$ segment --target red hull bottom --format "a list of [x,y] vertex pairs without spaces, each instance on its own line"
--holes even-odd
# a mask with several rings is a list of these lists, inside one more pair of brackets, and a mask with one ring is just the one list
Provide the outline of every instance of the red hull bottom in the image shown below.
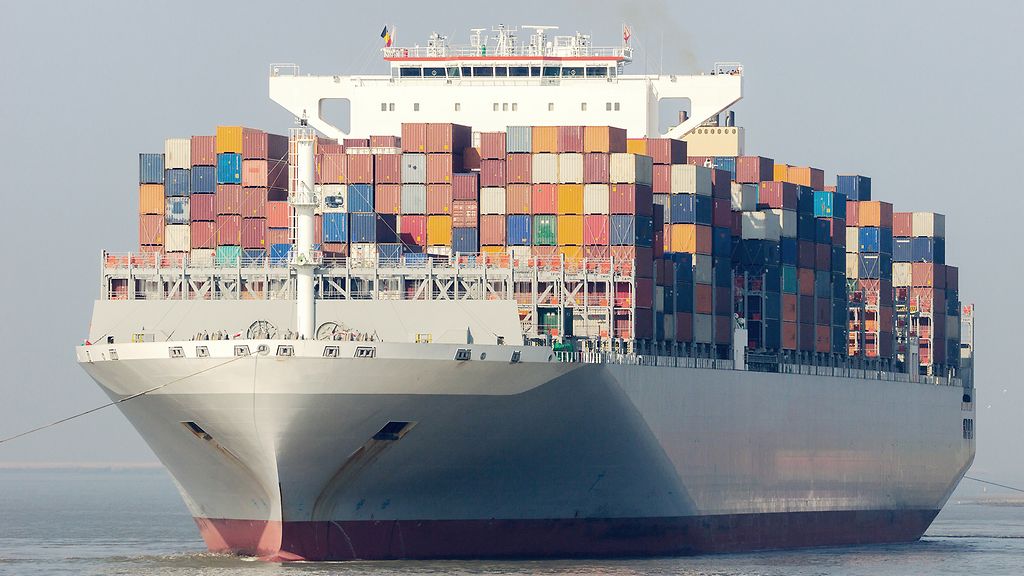
[[549,558],[678,555],[824,546],[856,545],[915,541],[921,536],[939,511],[935,510],[884,510],[721,515],[665,518],[569,519],[535,520],[421,520],[288,522],[199,518],[195,519],[210,551],[257,556],[270,561],[306,560],[311,561],[366,559]]

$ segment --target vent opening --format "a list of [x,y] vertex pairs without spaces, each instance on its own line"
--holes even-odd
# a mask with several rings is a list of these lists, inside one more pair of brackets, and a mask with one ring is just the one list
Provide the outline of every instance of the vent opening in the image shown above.
[[394,441],[399,439],[407,433],[411,428],[413,423],[405,421],[390,421],[377,433],[373,437],[374,440],[387,441]]
[[181,422],[186,428],[196,436],[204,440],[208,441],[212,440],[212,436],[204,431],[197,423],[191,421]]

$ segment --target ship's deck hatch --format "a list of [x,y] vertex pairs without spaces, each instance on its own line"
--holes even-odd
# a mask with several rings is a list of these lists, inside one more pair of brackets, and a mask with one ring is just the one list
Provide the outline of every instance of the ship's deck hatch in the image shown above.
[[195,435],[200,438],[207,441],[212,440],[212,436],[205,432],[205,430],[196,423],[191,421],[181,422],[185,427]]
[[399,440],[406,433],[410,430],[413,424],[412,422],[400,421],[390,421],[377,433],[373,437],[374,440],[389,441]]

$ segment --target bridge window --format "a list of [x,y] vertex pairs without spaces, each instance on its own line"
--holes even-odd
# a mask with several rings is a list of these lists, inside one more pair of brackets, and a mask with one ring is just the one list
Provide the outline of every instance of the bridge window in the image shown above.
[[554,111],[554,103],[548,103],[548,110],[549,112]]
[[560,67],[543,67],[543,77],[558,77],[560,74]]
[[580,104],[581,110],[582,111],[587,111],[587,103],[584,102]]
[[463,77],[467,77],[472,76],[472,68],[467,66],[465,66],[461,68],[461,74]]
[[502,111],[503,111],[507,112],[509,109],[509,104],[507,103],[503,103],[502,106]]
[[423,71],[424,76],[429,77],[445,77],[445,68],[440,68],[433,67],[431,68],[424,68]]
[[460,75],[460,68],[458,67],[448,67],[447,69],[447,73],[448,77],[459,77]]
[[494,70],[494,75],[496,76],[503,77],[508,76],[508,68],[506,67],[496,67]]
[[395,109],[395,104],[393,103],[389,103],[388,108],[389,111],[393,112]]
[[420,109],[420,104],[418,103],[414,103],[413,106],[413,111],[419,111]]
[[607,68],[603,67],[586,67],[586,75],[589,77],[603,77],[607,76]]
[[517,111],[517,103],[512,103],[512,110],[513,112]]
[[454,110],[456,111],[460,111],[461,109],[461,103],[456,102],[455,104],[454,102]]
[[615,102],[613,106],[615,112],[616,111],[620,111],[620,104],[619,102]]
[[493,103],[493,111],[495,112],[499,111],[499,104],[497,103]]
[[400,77],[421,77],[423,71],[419,68],[400,68]]
[[583,76],[583,67],[566,67],[562,69],[562,77],[568,77]]
[[611,111],[612,109],[612,104],[611,102],[607,102],[606,105],[606,111]]
[[514,77],[524,77],[529,76],[529,67],[508,67],[508,75]]
[[530,70],[530,76],[533,77],[540,77],[541,75],[541,68],[539,67],[531,67]]
[[473,75],[476,77],[488,77],[493,76],[493,67],[473,67]]

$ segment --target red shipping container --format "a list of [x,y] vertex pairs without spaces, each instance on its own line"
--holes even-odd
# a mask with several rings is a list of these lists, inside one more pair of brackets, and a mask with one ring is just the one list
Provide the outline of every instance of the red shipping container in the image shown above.
[[731,217],[731,226],[730,224],[731,232],[731,236],[736,237],[740,237],[742,234],[742,212],[732,212]]
[[340,154],[344,153],[344,146],[333,139],[318,137],[315,138],[314,146],[315,154]]
[[[503,168],[505,181],[510,184],[528,184],[532,183],[532,154],[522,153],[515,153],[506,155],[505,164]],[[505,184],[501,184],[497,186],[502,186]],[[483,169],[483,164],[480,168]]]
[[212,222],[216,219],[215,194],[194,194],[189,199],[190,217],[192,221],[208,221]]
[[401,154],[379,154],[374,156],[374,179],[376,184],[401,184]]
[[218,246],[241,246],[241,233],[242,219],[240,215],[218,215],[216,223],[216,237]]
[[290,207],[286,201],[268,201],[266,205],[266,215],[268,222],[268,226],[274,228],[288,228],[290,225]]
[[659,226],[656,225],[653,233],[652,252],[655,259],[663,258],[665,251],[664,239],[665,237],[665,227]]
[[217,185],[215,200],[216,209],[218,214],[241,214],[241,197],[242,187],[239,185]]
[[534,184],[532,190],[531,206],[533,214],[557,214],[558,210],[557,201],[557,196],[558,184]]
[[346,181],[349,183],[372,184],[374,181],[374,156],[370,154],[347,154]]
[[267,159],[283,161],[287,159],[289,142],[287,136],[267,133],[259,129],[247,128],[242,128],[242,155],[244,159]]
[[782,320],[789,322],[797,322],[797,295],[793,294],[784,294],[782,296]]
[[737,158],[736,163],[736,182],[743,183],[758,183],[762,181],[772,181],[774,178],[774,159],[757,156],[742,156]]
[[403,152],[418,153],[425,153],[427,150],[427,123],[402,123],[401,130],[401,144]]
[[374,188],[374,209],[377,213],[384,214],[396,214],[400,213],[401,197],[401,184],[377,184]]
[[[407,245],[414,246],[426,246],[427,217],[423,215],[401,215],[398,219],[398,227],[400,242]],[[403,133],[403,143],[405,138]]]
[[369,147],[380,148],[385,147],[396,148],[400,147],[400,137],[393,135],[371,135],[369,139]]
[[558,152],[563,153],[582,153],[584,150],[584,132],[585,128],[582,126],[559,126],[557,135],[558,147]]
[[510,184],[506,186],[506,214],[531,214],[531,205],[532,187],[528,184]]
[[812,270],[815,268],[816,251],[816,246],[814,242],[803,240],[798,240],[798,266],[805,269]]
[[584,247],[584,257],[590,260],[608,260],[611,256],[610,247],[606,245],[589,245]]
[[692,313],[686,312],[677,312],[675,315],[676,319],[675,324],[675,340],[678,342],[693,342],[693,324]]
[[481,187],[504,187],[506,184],[506,162],[503,160],[489,159],[482,159],[480,169],[480,183]]
[[[650,314],[650,310],[653,306],[653,299],[654,287],[653,278],[637,278],[635,281],[635,307],[647,310],[646,314]],[[638,321],[640,315],[645,313],[637,309],[637,315]]]
[[263,218],[244,218],[242,222],[241,234],[242,249],[264,249],[267,247],[265,235],[266,229],[266,220]]
[[797,350],[797,328],[798,324],[792,322],[782,321],[782,348],[788,350]]
[[315,178],[316,183],[321,184],[335,184],[346,183],[347,158],[347,154],[322,154],[317,157],[317,168]]
[[367,138],[346,138],[342,140],[342,143],[346,149],[350,148],[355,147],[365,148],[370,146],[369,139]]
[[671,175],[672,169],[671,165],[663,165],[659,164],[653,166],[653,192],[656,194],[671,194]]
[[938,289],[945,289],[945,281],[946,273],[943,265],[939,264],[914,262],[912,265],[912,283],[914,287],[926,287]]
[[452,188],[450,184],[429,184],[426,188],[426,209],[428,214],[433,215],[443,215],[451,213],[452,205]]
[[346,257],[348,254],[348,244],[344,243],[323,243],[322,250],[325,257],[338,258]]
[[893,212],[893,237],[913,237],[912,228],[912,218],[913,214],[909,212]]
[[451,123],[429,123],[426,127],[426,141],[428,153],[455,153],[472,145],[472,131],[470,127]]
[[480,135],[480,155],[481,159],[492,159],[503,160],[506,156],[506,132],[482,132]]
[[506,217],[502,215],[481,215],[479,222],[479,237],[481,245],[498,246],[504,246],[506,239]]
[[450,154],[428,154],[426,158],[426,180],[428,184],[451,184],[454,174],[462,170],[463,166],[462,157]]
[[479,208],[477,200],[452,200],[452,224],[453,228],[477,228],[478,224]]
[[216,166],[217,163],[216,158],[215,136],[192,136],[190,143],[191,166]]
[[675,164],[684,164],[687,160],[687,147],[685,141],[668,138],[647,138],[647,155],[651,157],[654,163],[666,165]]
[[241,192],[241,216],[249,218],[262,218],[266,216],[267,188],[243,188]]
[[649,186],[637,184],[609,184],[609,213],[614,214],[634,214],[642,216],[652,216],[653,210],[653,192]]
[[162,245],[164,241],[164,235],[165,219],[164,215],[141,215],[139,221],[139,242],[140,246],[151,245]]
[[732,318],[727,316],[716,316],[714,319],[714,342],[717,344],[730,344],[732,337]]
[[770,181],[772,182],[761,182],[758,195],[758,205],[776,209],[797,210],[797,186],[791,183]]
[[712,214],[712,225],[718,227],[730,227],[732,223],[731,199],[714,198],[712,202],[713,209]]
[[190,234],[191,248],[196,249],[209,249],[216,248],[216,240],[215,236],[216,226],[216,222],[201,221],[203,222],[193,222],[190,226]]
[[[268,227],[265,233],[268,247],[274,244],[286,244],[290,243],[290,232],[288,228],[284,228]],[[319,224],[315,233],[314,240],[319,243],[322,239],[322,220],[318,214],[315,221]]]
[[697,284],[694,287],[695,300],[694,311],[699,314],[711,314],[713,310],[713,288],[711,285]]
[[609,174],[609,167],[610,155],[605,153],[588,153],[584,155],[584,183],[607,183],[610,181]]
[[827,185],[824,187],[824,191],[829,192],[837,192],[837,186],[833,185]]
[[475,173],[458,173],[452,175],[452,194],[453,200],[477,200],[479,197],[479,174]]
[[583,223],[584,231],[584,245],[607,245],[609,242],[609,217],[606,215],[585,215]]
[[859,227],[859,201],[846,200],[846,227]]
[[[320,243],[323,239],[323,218],[322,214],[314,214],[314,243]],[[267,241],[268,246],[274,243],[269,241],[270,231],[275,229],[268,228],[268,243]],[[289,243],[286,235],[286,241],[277,243]]]

